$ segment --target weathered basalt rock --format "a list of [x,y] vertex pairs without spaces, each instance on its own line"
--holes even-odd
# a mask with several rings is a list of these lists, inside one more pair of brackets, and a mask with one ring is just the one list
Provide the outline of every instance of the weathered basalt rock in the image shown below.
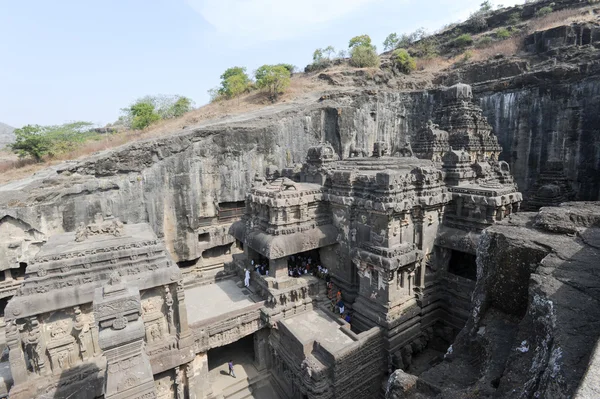
[[600,333],[596,326],[600,317],[600,297],[597,288],[600,284],[596,266],[597,252],[600,247],[600,229],[598,225],[600,203],[569,203],[557,208],[543,208],[539,214],[529,213],[517,214],[485,230],[478,248],[478,281],[474,292],[471,317],[446,355],[445,361],[420,376],[418,393],[411,397],[436,397],[440,391],[443,397],[459,397],[463,396],[521,398],[539,397],[550,398],[590,398],[598,396],[598,386],[593,384],[598,374],[596,348]]

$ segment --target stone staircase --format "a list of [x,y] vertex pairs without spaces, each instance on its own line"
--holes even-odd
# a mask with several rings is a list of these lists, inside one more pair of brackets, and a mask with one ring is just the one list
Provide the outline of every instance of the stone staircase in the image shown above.
[[206,267],[206,266],[199,270],[190,270],[188,273],[184,272],[184,283],[186,288],[189,288],[211,284],[233,277],[237,274],[226,263],[219,263]]

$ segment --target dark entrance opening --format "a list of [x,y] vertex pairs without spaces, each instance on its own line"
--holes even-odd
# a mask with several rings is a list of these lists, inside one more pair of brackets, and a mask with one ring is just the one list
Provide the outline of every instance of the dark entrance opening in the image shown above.
[[19,268],[17,269],[11,269],[12,271],[12,275],[14,279],[20,279],[18,280],[24,279],[26,272],[27,263],[21,262],[19,264]]
[[202,252],[202,258],[205,259],[218,258],[222,256],[230,254],[232,245],[230,244],[226,244],[224,245],[216,246],[208,249]]
[[208,350],[208,361],[209,371],[220,368],[222,372],[227,370],[227,364],[231,359],[234,365],[247,365],[254,361],[254,335],[252,334],[231,344]]
[[4,317],[4,313],[5,307],[6,307],[8,302],[12,297],[7,297],[5,298],[0,298],[0,317]]
[[476,256],[468,253],[452,250],[448,270],[452,274],[475,281],[477,276]]
[[287,259],[288,269],[288,273],[290,277],[299,277],[305,274],[312,274],[316,275],[318,268],[321,264],[319,250],[317,249],[308,251],[289,256]]

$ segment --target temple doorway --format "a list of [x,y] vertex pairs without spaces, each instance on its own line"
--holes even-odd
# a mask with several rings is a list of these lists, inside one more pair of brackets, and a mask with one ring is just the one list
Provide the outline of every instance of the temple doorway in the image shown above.
[[477,273],[476,256],[472,254],[454,250],[452,250],[448,268],[448,272],[449,272],[455,275],[475,281],[477,278]]
[[[260,370],[255,361],[255,333],[245,337],[231,344],[209,350],[208,355],[209,378],[212,390],[214,396],[227,398],[238,397],[265,398],[274,398],[279,397],[271,394],[271,386],[267,383],[269,372],[265,369]],[[233,362],[235,378],[230,375],[228,364],[229,360]]]
[[208,361],[209,371],[224,367],[227,372],[227,363],[232,359],[235,366],[236,364],[235,370],[237,370],[237,366],[240,366],[248,362],[254,362],[254,343],[253,334],[240,339],[231,344],[209,350],[208,353]]
[[318,248],[313,250],[312,250],[292,255],[287,257],[288,275],[291,277],[300,277],[305,274],[317,275],[322,267]]

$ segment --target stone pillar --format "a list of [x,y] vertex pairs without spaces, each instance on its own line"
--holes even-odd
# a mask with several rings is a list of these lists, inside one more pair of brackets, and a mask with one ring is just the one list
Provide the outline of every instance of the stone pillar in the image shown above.
[[269,347],[268,343],[269,331],[268,329],[263,329],[257,331],[254,335],[254,364],[256,368],[260,371],[267,369],[269,365],[268,363],[269,359]]
[[288,277],[288,271],[287,258],[278,258],[280,259],[269,260],[269,276],[278,279],[282,279]]
[[20,336],[16,322],[16,320],[6,320],[5,334],[6,338],[6,343],[9,349],[9,362],[11,374],[15,386],[28,382],[27,381],[28,374],[21,342]]
[[165,304],[167,307],[167,317],[169,332],[170,335],[176,335],[176,331],[174,317],[174,311],[173,306],[174,302],[170,287],[169,285],[164,285]]
[[187,382],[188,399],[201,399],[208,396],[213,392],[210,385],[208,365],[208,358],[206,353],[200,353],[195,356],[194,360],[181,367],[185,369],[185,375]]
[[109,399],[143,398],[152,399],[157,397],[151,366],[147,355],[144,350],[144,324],[141,318],[141,302],[139,290],[131,285],[127,286],[121,284],[118,272],[114,272],[108,285],[95,290],[93,303],[95,319],[99,325],[99,344],[107,360],[107,369],[104,398]]
[[5,277],[5,281],[13,281],[12,271],[9,267],[9,269],[5,269],[4,272]]
[[193,343],[193,335],[188,326],[187,311],[185,304],[185,293],[183,284],[183,280],[179,280],[177,283],[176,293],[177,299],[178,327],[178,344],[180,349],[187,347],[191,347]]

